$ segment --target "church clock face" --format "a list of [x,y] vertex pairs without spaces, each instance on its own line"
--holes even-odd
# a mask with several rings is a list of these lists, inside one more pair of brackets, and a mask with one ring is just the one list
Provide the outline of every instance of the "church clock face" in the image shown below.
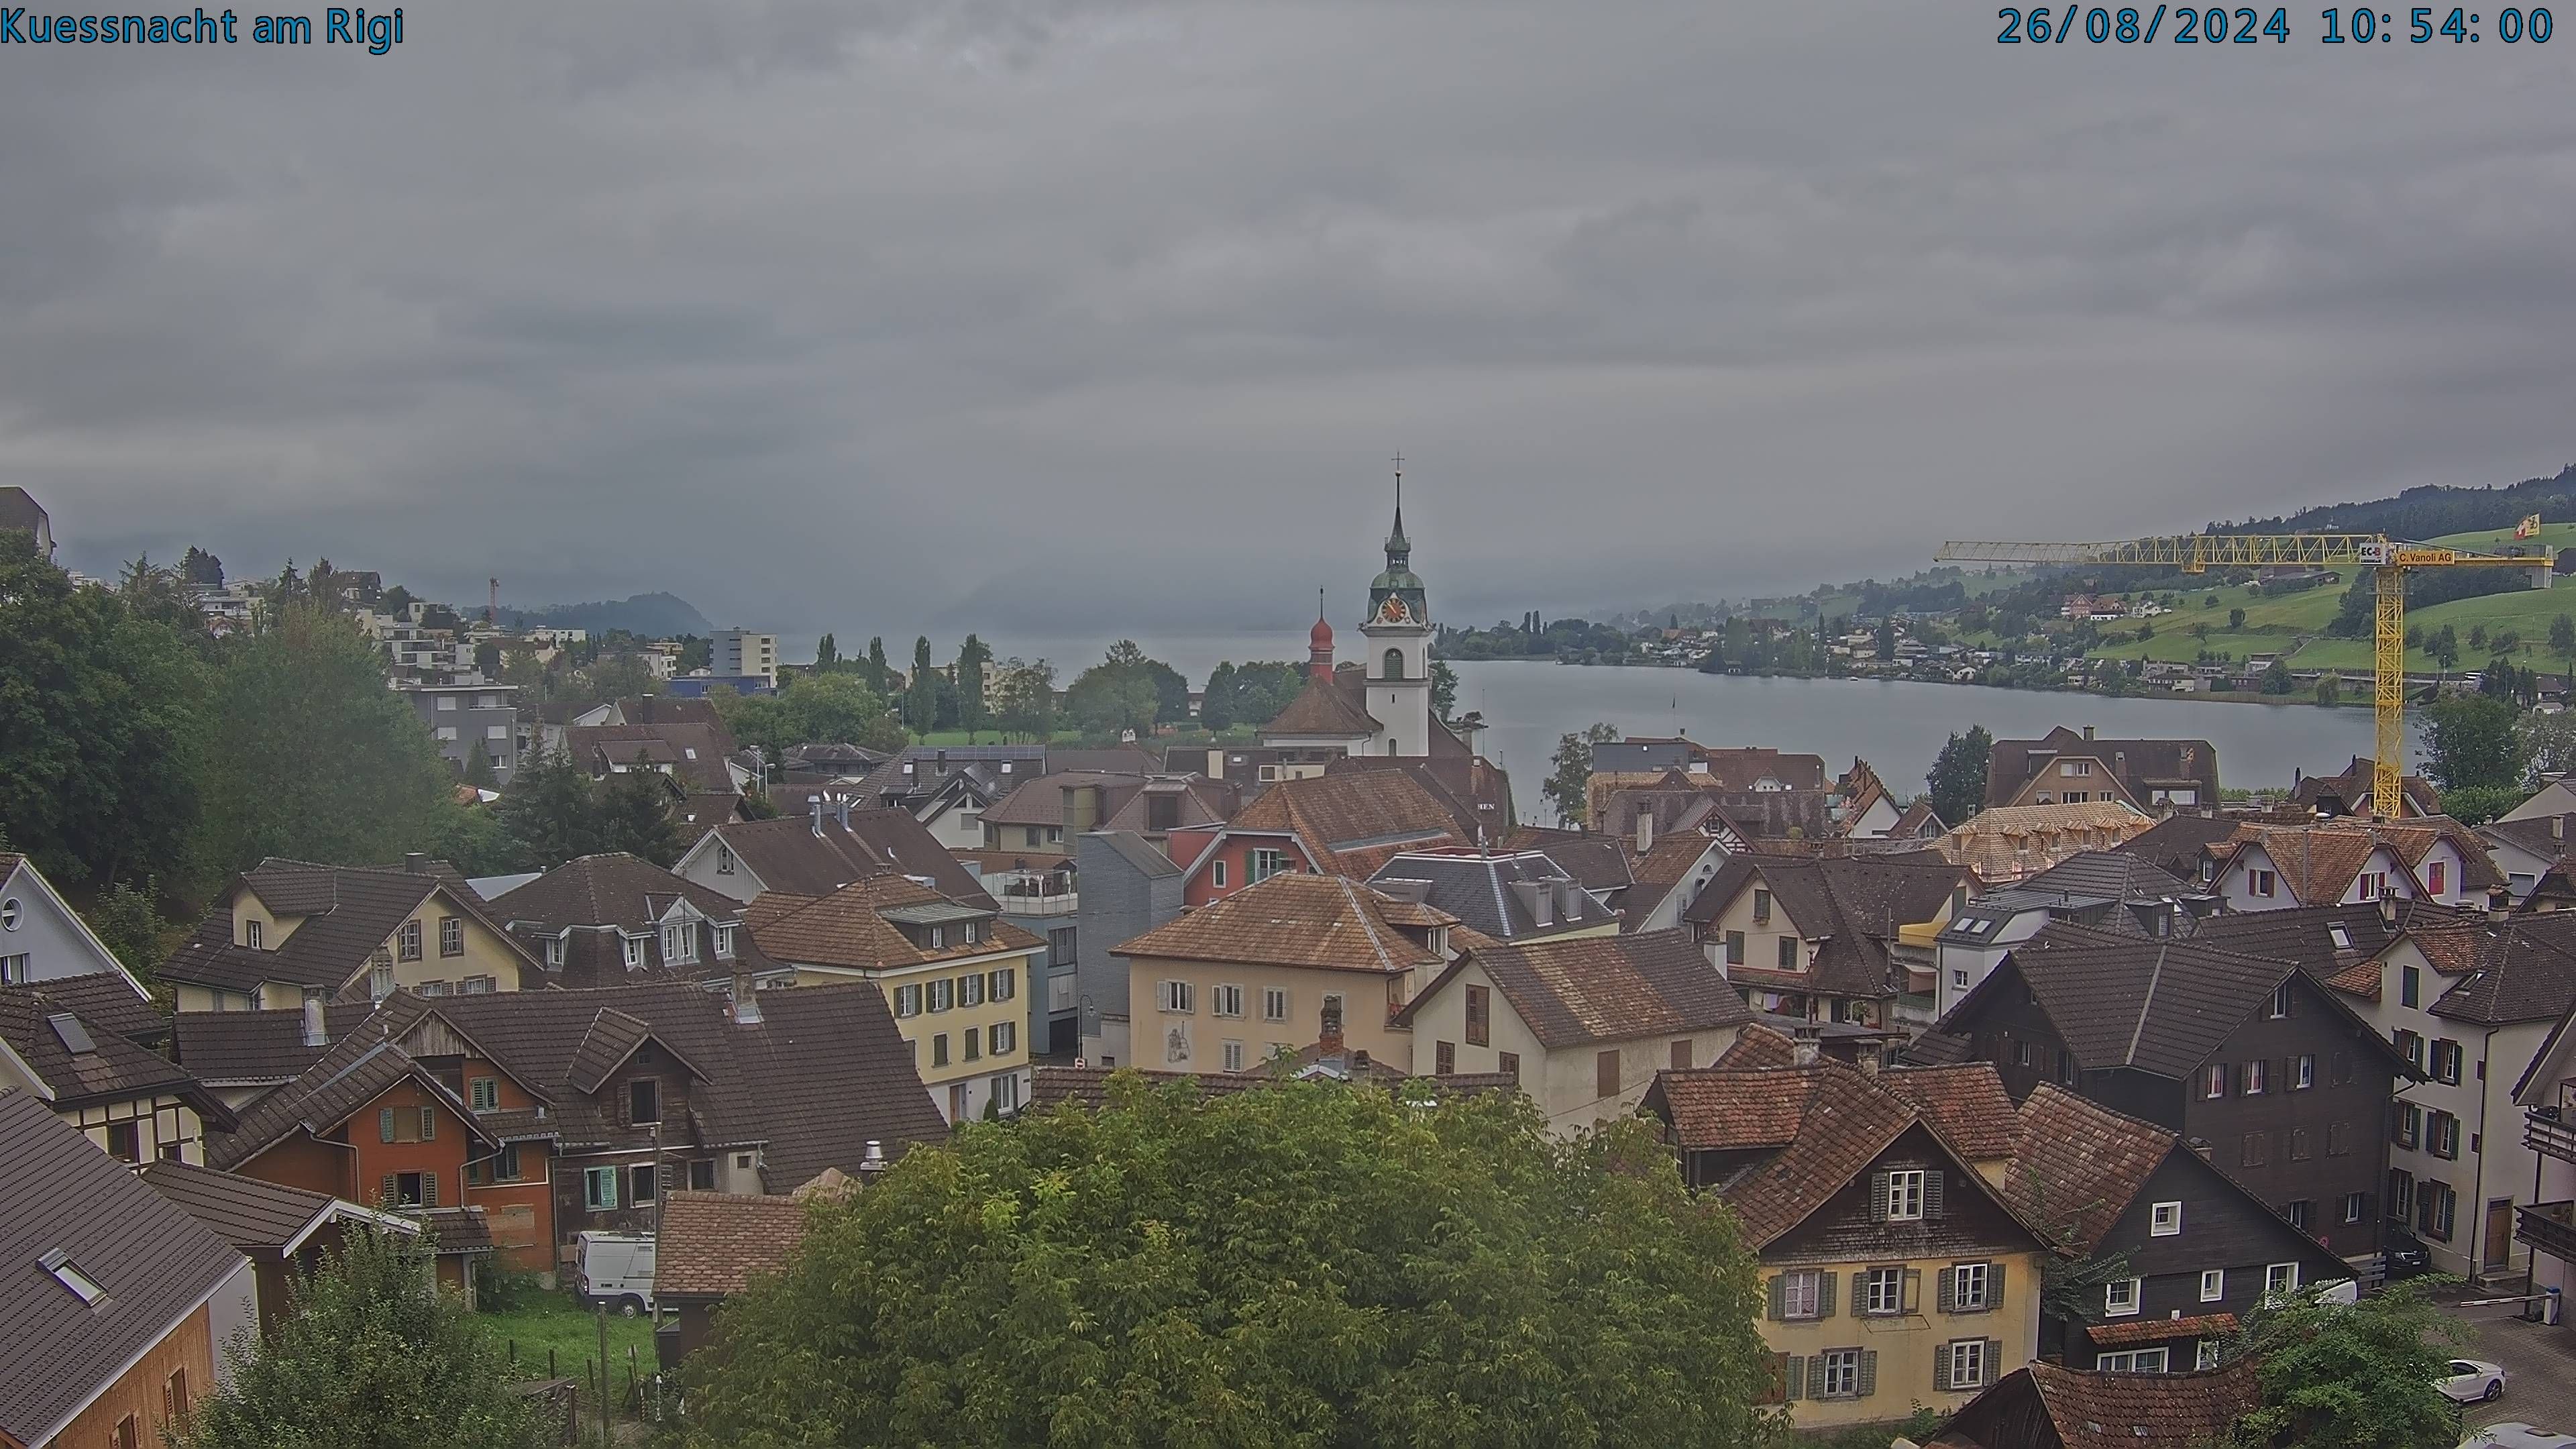
[[1378,612],[1378,618],[1382,623],[1397,624],[1410,622],[1410,612],[1401,596],[1390,595],[1381,606]]

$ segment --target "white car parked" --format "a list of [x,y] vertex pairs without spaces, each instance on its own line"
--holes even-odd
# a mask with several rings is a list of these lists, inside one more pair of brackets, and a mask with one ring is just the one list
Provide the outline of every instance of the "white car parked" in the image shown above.
[[2526,1423],[2511,1422],[2497,1424],[2475,1432],[2461,1442],[2459,1449],[2576,1449],[2576,1437],[2539,1429]]
[[2506,1371],[2496,1363],[2454,1358],[2447,1364],[2448,1376],[2437,1381],[2436,1386],[2445,1396],[2457,1403],[2490,1402],[2502,1396],[2507,1380]]

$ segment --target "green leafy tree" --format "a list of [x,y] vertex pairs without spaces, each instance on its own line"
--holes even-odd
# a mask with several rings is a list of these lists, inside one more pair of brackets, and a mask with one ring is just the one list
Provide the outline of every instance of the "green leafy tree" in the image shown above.
[[1635,1118],[1574,1142],[1557,1141],[1525,1098],[1500,1092],[1421,1105],[1338,1083],[1285,1083],[1203,1100],[1187,1085],[1155,1087],[1121,1073],[1099,1111],[1076,1107],[965,1126],[950,1144],[915,1148],[864,1193],[814,1206],[800,1252],[782,1273],[729,1300],[717,1341],[693,1363],[692,1443],[742,1449],[933,1444],[1619,1446],[1764,1446],[1777,1430],[1755,1402],[1767,1378],[1754,1267],[1723,1207],[1684,1193],[1669,1149]]
[[873,636],[870,641],[865,669],[869,684],[879,695],[891,697],[892,692],[891,685],[892,673],[882,638]]
[[179,569],[184,582],[192,586],[213,589],[224,587],[224,572],[220,558],[191,544],[184,553]]
[[1435,660],[1431,667],[1431,689],[1432,705],[1435,716],[1445,722],[1456,718],[1457,695],[1460,681],[1455,671],[1446,660]]
[[2340,674],[2330,672],[2320,675],[2315,687],[2315,701],[2322,706],[2332,707],[2341,704],[2343,683]]
[[639,696],[655,691],[659,682],[639,655],[621,652],[603,652],[590,663],[573,672],[558,698],[570,704],[576,711],[611,701]]
[[509,790],[493,809],[521,869],[545,870],[581,856],[607,849],[592,778],[561,750],[540,752],[522,761]]
[[1620,739],[1619,730],[1606,722],[1595,722],[1579,734],[1564,734],[1551,757],[1552,773],[1541,789],[1564,826],[1579,828],[1587,821],[1589,801],[1588,785],[1593,766],[1594,746]]
[[689,635],[679,638],[680,649],[675,664],[677,671],[684,675],[712,667],[712,638]]
[[2276,657],[2261,675],[2259,685],[2260,692],[2268,695],[2286,696],[2296,688],[2296,681],[2286,661]]
[[2562,661],[2564,678],[2576,679],[2576,617],[2562,612],[2551,621],[2548,639],[2550,652]]
[[2262,1404],[2238,1422],[2228,1443],[2241,1449],[2411,1449],[2451,1443],[2458,1433],[2457,1410],[2434,1388],[2452,1351],[2469,1340],[2465,1326],[2428,1300],[2425,1279],[2391,1285],[2353,1304],[2320,1303],[2300,1294],[2268,1303],[2251,1313],[2227,1357],[2256,1359]]
[[294,604],[232,657],[216,690],[205,784],[205,858],[219,870],[240,870],[272,855],[336,864],[383,864],[434,836],[454,809],[455,772],[441,757],[425,723],[404,696],[388,690],[378,652],[347,620],[323,610]]
[[1056,727],[1056,696],[1053,667],[1042,659],[1027,664],[1015,658],[1009,661],[996,683],[992,704],[998,726],[1006,736],[1015,735],[1025,741],[1045,742],[1051,739]]
[[503,650],[499,641],[487,639],[476,644],[474,650],[475,668],[487,679],[497,679],[501,673]]
[[2475,826],[2490,823],[2520,803],[2529,793],[2517,787],[2475,786],[2441,792],[2442,812],[2464,825]]
[[154,980],[159,966],[180,943],[186,929],[170,921],[157,906],[155,882],[147,879],[140,888],[119,880],[102,891],[83,914],[88,925],[124,966],[147,982]]
[[0,531],[0,816],[16,846],[59,882],[96,884],[186,870],[188,841],[199,816],[198,782],[210,670],[177,631],[137,615],[127,600],[106,589],[74,589],[66,571],[36,553],[30,534]]
[[478,737],[472,741],[463,769],[463,782],[481,789],[494,789],[497,784],[497,773],[483,740]]
[[814,667],[816,672],[829,672],[841,663],[834,635],[826,631],[819,639]]
[[2576,711],[2563,711],[2555,714],[2524,713],[2519,719],[2516,727],[2521,751],[2526,762],[2526,773],[2522,784],[2528,790],[2538,790],[2549,778],[2576,770]]
[[2455,626],[2446,623],[2432,635],[2427,645],[2427,650],[2434,658],[2440,670],[2445,674],[2456,665],[2461,655],[2461,645]]
[[1927,776],[1931,806],[1943,822],[1954,826],[1962,823],[1983,809],[1993,742],[1990,732],[1981,725],[1973,725],[1965,733],[1951,732]]
[[675,781],[655,770],[634,769],[612,775],[597,788],[595,796],[599,834],[604,850],[625,852],[668,868],[691,842],[684,840],[672,810],[683,794]]
[[2228,627],[2231,632],[2239,631],[2243,629],[2246,619],[2246,611],[2240,607],[2234,607],[2229,610],[2228,617]]
[[1881,661],[1891,661],[1895,659],[1898,636],[1893,617],[1881,619],[1874,636],[1874,656]]
[[904,708],[906,725],[917,734],[926,734],[936,727],[938,693],[933,671],[931,647],[927,637],[917,637]]
[[786,726],[792,736],[779,744],[842,743],[889,752],[901,749],[906,741],[903,726],[894,717],[887,702],[855,674],[800,677],[778,698],[784,707]]
[[1241,689],[1237,668],[1230,660],[1219,663],[1209,674],[1203,699],[1200,721],[1211,732],[1221,732],[1231,727],[1237,720],[1237,696]]
[[984,666],[992,661],[992,652],[976,634],[969,633],[961,645],[955,670],[955,688],[959,726],[968,732],[970,745],[975,735],[988,727],[989,720],[984,679]]
[[2473,624],[2466,637],[2467,646],[2470,652],[2479,652],[2488,649],[2488,634],[2483,624]]
[[[1134,641],[1120,640],[1108,650],[1102,662],[1085,670],[1066,691],[1065,707],[1079,727],[1095,735],[1111,737],[1132,729],[1140,739],[1150,735],[1157,718],[1186,718],[1187,684],[1167,666],[1148,658]],[[1179,710],[1172,712],[1172,684],[1179,684]]]
[[549,1440],[542,1414],[511,1386],[515,1376],[499,1348],[455,1295],[426,1288],[428,1243],[353,1226],[340,1250],[326,1254],[314,1274],[298,1277],[289,1288],[293,1309],[264,1343],[246,1326],[228,1347],[232,1379],[203,1399],[169,1438],[175,1449],[412,1449],[429,1443],[461,1449],[535,1449]]
[[2424,711],[2427,718],[2427,775],[2445,792],[2482,787],[2512,789],[2525,778],[2526,762],[2516,730],[2516,712],[2506,701],[2486,695],[2454,695],[2438,700]]

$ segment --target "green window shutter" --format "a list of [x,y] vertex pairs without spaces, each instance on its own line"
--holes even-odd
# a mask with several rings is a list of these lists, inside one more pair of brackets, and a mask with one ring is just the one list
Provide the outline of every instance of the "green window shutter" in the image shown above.
[[1905,1313],[1917,1313],[1921,1311],[1920,1270],[1906,1269],[1901,1276],[1898,1308]]
[[1957,1275],[1955,1270],[1946,1268],[1938,1271],[1936,1282],[1936,1304],[1938,1311],[1946,1314],[1955,1311],[1954,1281]]
[[1935,1392],[1946,1393],[1951,1389],[1950,1374],[1951,1347],[1947,1342],[1934,1345],[1933,1388]]
[[425,1142],[435,1140],[435,1126],[436,1116],[434,1106],[424,1105],[419,1108],[419,1131],[420,1139]]
[[1938,1219],[1944,1216],[1944,1173],[1939,1170],[1929,1170],[1925,1176],[1924,1203],[1924,1214],[1927,1219]]
[[1785,1275],[1772,1275],[1767,1282],[1767,1318],[1772,1321],[1782,1321],[1785,1317]]
[[2002,1363],[2002,1342],[1998,1339],[1988,1339],[1985,1343],[1985,1354],[1984,1359],[1985,1371],[1984,1384],[1991,1385],[1998,1381],[2004,1371]]
[[1865,1316],[1867,1311],[1867,1292],[1868,1274],[1867,1270],[1858,1270],[1851,1275],[1852,1289],[1849,1310],[1852,1316],[1858,1317]]
[[1873,1222],[1886,1221],[1889,1172],[1883,1169],[1874,1171],[1870,1175],[1870,1215]]
[[1829,1318],[1835,1314],[1839,1275],[1829,1270],[1818,1273],[1818,1317]]
[[399,1199],[399,1186],[397,1176],[388,1173],[381,1179],[381,1195],[379,1201],[379,1206],[392,1206],[397,1204]]
[[1988,1264],[1987,1306],[1991,1309],[2001,1309],[2005,1304],[2006,1264],[1999,1261]]
[[1865,1349],[1860,1352],[1857,1396],[1864,1398],[1873,1396],[1876,1389],[1878,1350]]
[[422,1176],[423,1184],[423,1207],[438,1207],[438,1181],[436,1172],[424,1172]]
[[1785,1358],[1785,1371],[1783,1377],[1785,1400],[1794,1402],[1806,1396],[1804,1377],[1807,1371],[1807,1361],[1803,1356],[1790,1355]]
[[388,1143],[394,1141],[395,1132],[394,1123],[395,1109],[388,1107],[380,1110],[380,1141]]
[[1807,1359],[1808,1378],[1807,1389],[1809,1398],[1823,1398],[1826,1390],[1826,1355],[1818,1354]]

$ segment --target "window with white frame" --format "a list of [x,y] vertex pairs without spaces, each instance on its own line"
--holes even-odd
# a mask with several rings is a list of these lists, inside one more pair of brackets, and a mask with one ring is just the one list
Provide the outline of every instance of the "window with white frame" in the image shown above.
[[2142,1280],[2135,1277],[2112,1280],[2105,1284],[2105,1317],[2135,1316],[2139,1311]]
[[2285,1295],[2296,1291],[2299,1285],[2299,1265],[2294,1262],[2269,1264],[2265,1270],[2265,1293],[2270,1296]]
[[2096,1362],[2097,1371],[2107,1373],[2160,1374],[2167,1371],[2169,1360],[2169,1350],[2163,1347],[2129,1350],[2099,1355]]
[[2316,1057],[2312,1054],[2303,1054],[2291,1059],[2288,1087],[2292,1090],[2308,1090],[2315,1086]]
[[2213,1338],[2203,1338],[2197,1341],[2194,1366],[2196,1370],[2205,1370],[2218,1367],[2220,1362],[2220,1340]]
[[2265,1058],[2254,1058],[2243,1063],[2240,1070],[2241,1094],[2247,1096],[2262,1095],[2267,1090],[2269,1060]]
[[1187,1014],[1194,1012],[1194,987],[1191,982],[1180,980],[1166,980],[1158,984],[1158,1008],[1166,1013]]
[[1989,1367],[1987,1360],[1987,1341],[1981,1338],[1955,1340],[1944,1346],[1947,1373],[1946,1380],[1948,1387],[1954,1390],[1980,1388],[1986,1384]]
[[624,964],[629,970],[643,967],[645,960],[645,943],[641,937],[621,937]]
[[1243,1016],[1244,994],[1240,985],[1222,984],[1211,988],[1211,1014],[1220,1017],[1239,1017]]
[[1016,1048],[1016,1023],[1005,1020],[991,1024],[987,1031],[988,1049],[994,1055],[1006,1054]]
[[1890,1221],[1916,1221],[1923,1218],[1926,1176],[1925,1169],[1892,1170],[1887,1174],[1883,1216]]
[[550,969],[561,969],[565,963],[567,943],[561,936],[547,938],[544,944],[545,964]]
[[720,925],[713,928],[715,957],[720,960],[731,960],[735,954],[736,927],[731,925]]
[[1951,1279],[1950,1304],[1952,1311],[1961,1313],[1982,1311],[1991,1306],[1990,1296],[1991,1266],[1985,1263],[1953,1265],[1949,1271]]
[[917,983],[897,986],[893,992],[893,1014],[900,1019],[919,1015],[923,1009],[923,987]]
[[2155,1202],[2151,1208],[2150,1232],[2152,1236],[2172,1236],[2181,1233],[2183,1205],[2180,1201]]
[[2223,1300],[2225,1292],[2225,1273],[2223,1269],[2206,1269],[2200,1273],[2199,1300],[2204,1303],[2219,1302]]
[[1016,968],[1000,968],[987,973],[987,994],[989,1001],[1000,1002],[1015,999],[1017,990],[1018,972]]
[[665,965],[695,962],[698,957],[696,934],[692,925],[684,922],[665,925],[662,935],[662,948]]
[[1229,1072],[1239,1072],[1243,1069],[1245,1057],[1243,1041],[1235,1040],[1224,1040],[1221,1046],[1221,1062],[1223,1070]]
[[971,1008],[983,1004],[985,979],[982,973],[972,973],[956,979],[958,1003],[961,1008]]
[[1862,1312],[1874,1316],[1890,1316],[1903,1313],[1904,1270],[1898,1266],[1867,1269],[1863,1276]]
[[943,977],[925,983],[926,1009],[933,1013],[949,1011],[954,1005],[954,979]]
[[736,857],[730,847],[719,841],[716,853],[716,872],[723,875],[732,875],[736,873]]
[[1285,1021],[1289,1013],[1289,993],[1285,988],[1265,988],[1263,995],[1263,1020],[1273,1022]]
[[1257,849],[1250,852],[1247,884],[1258,884],[1286,870],[1287,866],[1285,851],[1277,849]]
[[1819,1318],[1821,1313],[1823,1273],[1815,1270],[1785,1272],[1779,1276],[1782,1318],[1801,1320]]
[[1849,1398],[1859,1396],[1861,1350],[1852,1348],[1828,1350],[1819,1355],[1822,1365],[1815,1384],[1816,1396],[1822,1398]]
[[2203,1096],[2207,1099],[2218,1099],[2226,1096],[2229,1073],[2227,1065],[2223,1063],[2210,1063],[2204,1070]]

